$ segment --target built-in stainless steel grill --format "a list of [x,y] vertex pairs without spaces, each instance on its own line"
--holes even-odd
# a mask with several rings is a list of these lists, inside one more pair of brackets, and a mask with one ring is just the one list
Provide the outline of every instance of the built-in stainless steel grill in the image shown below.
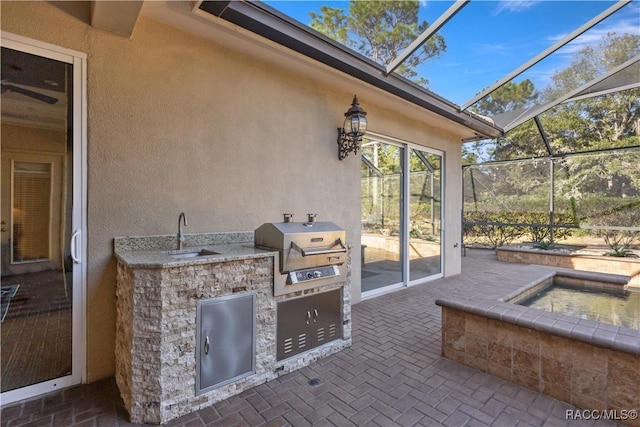
[[309,214],[306,222],[293,222],[292,214],[285,214],[283,223],[266,223],[255,230],[255,246],[279,251],[279,273],[287,277],[283,284],[279,285],[277,279],[274,294],[279,295],[322,285],[344,281],[344,274],[347,251],[345,244],[345,231],[333,223],[316,221],[316,214]]

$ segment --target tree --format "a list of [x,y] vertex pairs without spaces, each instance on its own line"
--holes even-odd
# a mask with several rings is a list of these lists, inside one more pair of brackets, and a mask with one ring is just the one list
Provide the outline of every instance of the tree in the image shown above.
[[[636,144],[640,133],[640,89],[630,89],[609,94],[560,104],[539,117],[553,152],[557,154],[605,148],[622,147]],[[507,83],[473,106],[472,110],[477,113],[490,116],[529,107],[535,102],[542,103],[550,102],[584,85],[615,67],[640,54],[640,36],[629,34],[618,35],[609,32],[597,45],[584,47],[575,54],[569,66],[556,72],[551,79],[551,84],[541,92],[536,91],[531,82],[526,80],[520,83]],[[533,120],[529,120],[508,133],[497,141],[496,148],[489,153],[497,160],[548,155],[547,149]],[[637,66],[627,71],[630,75],[638,71]]]
[[[310,12],[311,22],[311,27],[346,46],[358,51],[379,64],[387,65],[395,58],[429,26],[426,21],[418,22],[419,1],[362,1],[350,0],[348,15],[343,9],[321,6],[320,13]],[[403,76],[412,79],[417,76],[416,67],[428,59],[439,55],[446,50],[446,44],[444,39],[440,34],[435,34],[417,51],[403,62],[396,71]],[[420,84],[427,84],[427,79],[420,78],[415,81]]]
[[587,83],[640,54],[640,36],[633,34],[625,34],[619,35],[614,32],[608,32],[597,45],[584,47],[576,53],[570,65],[564,69],[554,73],[551,83],[544,92],[544,100],[553,100],[562,95]]
[[[640,89],[631,89],[593,98],[562,104],[554,109],[552,118],[543,124],[555,144],[582,149],[600,148],[603,141],[608,142],[610,147],[628,145],[620,140],[640,135]],[[553,75],[551,85],[543,92],[544,99],[549,101],[576,89],[640,54],[640,36],[629,34],[618,35],[614,33],[608,33],[597,46],[588,46],[578,52],[569,66]],[[571,133],[566,132],[567,124],[580,120],[580,126],[573,127]],[[627,73],[637,73],[638,68],[631,67]]]
[[[640,199],[640,150],[630,149],[568,156],[554,160],[554,207],[556,224],[562,211],[572,221],[599,226],[638,227]],[[560,104],[539,116],[553,154],[560,154],[640,145],[640,89],[636,88]],[[492,115],[528,107],[533,102],[544,103],[553,101],[583,86],[617,66],[640,54],[640,36],[625,34],[621,36],[610,33],[596,45],[583,48],[574,55],[569,66],[553,74],[550,86],[538,94],[532,87],[507,84],[474,106],[474,111],[481,114]],[[472,209],[481,210],[487,206],[508,212],[526,209],[531,212],[542,212],[549,199],[549,169],[547,161],[539,164],[537,170],[533,161],[470,167],[466,175],[465,190],[474,197],[465,201]],[[499,139],[493,150],[482,149],[498,160],[549,155],[535,121],[529,120],[508,132],[504,137]],[[614,237],[619,238],[618,230],[599,232],[612,243]],[[626,71],[637,83],[638,65]],[[471,186],[471,176],[476,179]]]
[[[534,84],[531,80],[527,79],[519,83],[509,82],[495,90],[472,106],[471,110],[478,114],[493,117],[500,114],[524,109],[532,106],[539,96]],[[496,146],[487,153],[494,158],[502,160],[546,155],[546,149],[539,136],[539,132],[533,123],[526,123],[496,141]]]
[[[630,89],[595,97],[561,104],[548,113],[540,117],[555,152],[585,151],[638,145],[640,141],[640,89]],[[640,170],[637,166],[637,153],[628,150],[621,155],[608,155],[605,162],[596,156],[588,156],[575,160],[572,166],[569,182],[569,192],[577,197],[595,195],[623,198],[640,194]],[[640,54],[640,36],[629,34],[618,35],[614,33],[608,33],[597,46],[586,47],[579,51],[567,68],[554,74],[552,78],[553,84],[545,90],[543,95],[548,101],[582,86],[619,65]],[[626,72],[635,74],[636,80],[638,68],[631,67]]]
[[509,82],[503,85],[475,104],[471,109],[478,114],[492,116],[528,107],[537,99],[539,95],[533,83],[529,78],[519,83]]
[[355,48],[353,41],[349,39],[348,30],[348,20],[342,9],[333,8],[328,6],[320,6],[321,14],[317,14],[313,12],[308,13],[312,19],[310,26],[314,29],[322,33],[348,47]]

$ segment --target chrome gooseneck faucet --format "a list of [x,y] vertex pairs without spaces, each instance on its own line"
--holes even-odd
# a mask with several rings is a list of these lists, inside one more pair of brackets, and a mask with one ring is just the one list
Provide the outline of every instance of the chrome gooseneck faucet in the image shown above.
[[177,250],[181,250],[186,239],[182,229],[182,225],[187,226],[187,221],[184,212],[182,212],[179,216],[178,226],[177,243]]

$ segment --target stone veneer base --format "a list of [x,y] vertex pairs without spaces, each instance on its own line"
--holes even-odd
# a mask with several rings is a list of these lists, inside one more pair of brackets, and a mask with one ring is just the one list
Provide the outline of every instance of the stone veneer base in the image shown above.
[[[118,262],[117,283],[116,381],[132,423],[163,424],[173,419],[210,405],[305,366],[317,360],[351,346],[351,298],[348,271],[346,283],[329,285],[287,296],[273,297],[274,265],[273,255],[246,259],[168,268],[130,268]],[[196,304],[198,300],[228,295],[238,292],[252,292],[256,294],[256,370],[254,374],[200,395],[195,395]],[[336,289],[342,288],[343,306],[343,338],[282,361],[276,361],[276,314],[277,302],[289,298]]]

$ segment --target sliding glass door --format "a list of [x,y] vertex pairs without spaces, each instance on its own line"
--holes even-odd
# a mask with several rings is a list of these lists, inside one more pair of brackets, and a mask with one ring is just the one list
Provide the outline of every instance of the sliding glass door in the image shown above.
[[82,311],[82,292],[85,273],[83,235],[86,224],[84,212],[84,158],[85,137],[81,103],[83,60],[76,56],[52,50],[38,43],[15,36],[3,35],[1,58],[2,65],[1,126],[1,183],[2,255],[1,356],[0,371],[2,379],[0,394],[3,404],[9,403],[79,383],[83,366]]
[[442,157],[438,154],[412,148],[410,152],[409,167],[409,237],[409,280],[413,281],[438,275],[442,272],[441,261],[441,173]]
[[405,149],[401,146],[370,140],[363,143],[362,154],[361,180],[362,224],[362,293],[403,284],[404,278],[402,238],[404,231],[402,217],[403,206],[402,199],[404,182],[402,173]]
[[361,219],[362,223],[361,252],[361,290],[365,298],[407,285],[420,283],[426,280],[442,276],[441,238],[442,182],[442,152],[383,138],[369,138],[364,141],[362,149],[361,180]]

